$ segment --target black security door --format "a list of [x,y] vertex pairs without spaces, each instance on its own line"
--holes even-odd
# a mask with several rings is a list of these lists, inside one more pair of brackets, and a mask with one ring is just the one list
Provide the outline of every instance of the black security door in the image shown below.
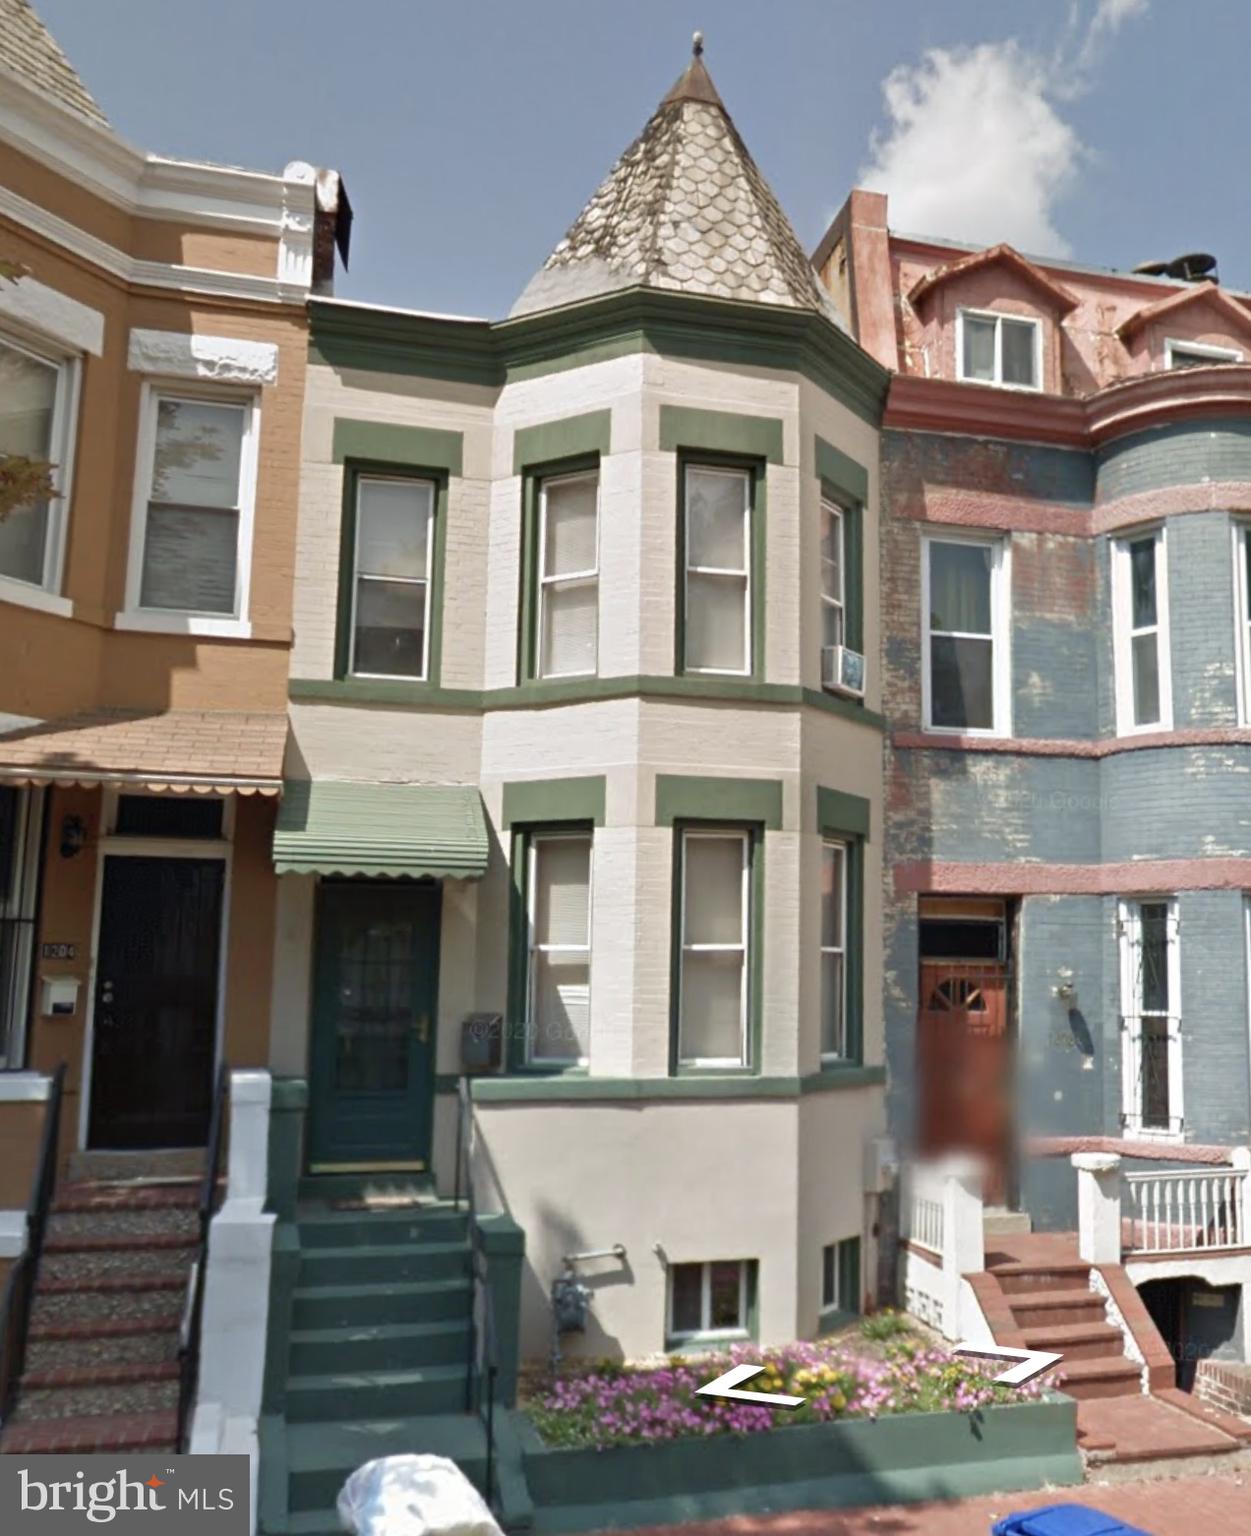
[[97,962],[88,1145],[95,1148],[130,1149],[202,1146],[207,1136],[215,1046],[219,956],[224,866],[222,860],[113,856],[105,858]]

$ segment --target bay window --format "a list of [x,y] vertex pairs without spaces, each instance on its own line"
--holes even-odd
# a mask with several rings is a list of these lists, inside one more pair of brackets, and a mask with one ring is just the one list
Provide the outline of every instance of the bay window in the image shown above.
[[746,830],[683,830],[680,845],[680,905],[679,910],[677,1060],[683,1066],[735,1068],[749,1066],[749,937],[751,929],[751,833]]
[[923,634],[923,716],[925,728],[975,734],[1007,734],[1009,727],[1007,552],[1003,542],[956,538],[928,538],[923,543],[922,576]]
[[589,1052],[590,940],[592,841],[591,833],[534,833],[529,842],[526,1058],[529,1065],[586,1065]]
[[843,842],[827,838],[822,841],[820,917],[821,925],[821,1054],[823,1061],[842,1059],[848,1057],[847,1014],[847,946],[848,847]]
[[0,458],[11,456],[51,465],[53,494],[16,508],[0,522],[0,577],[55,593],[59,588],[77,367],[76,363],[48,355],[6,336],[0,336]]
[[426,679],[429,669],[431,574],[436,486],[432,480],[361,475],[356,480],[351,632],[349,669],[354,675]]
[[1123,734],[1149,729],[1168,729],[1171,725],[1171,688],[1164,528],[1116,541],[1112,547],[1113,617],[1118,731]]
[[594,675],[597,669],[598,605],[598,470],[544,477],[539,486],[540,522],[538,545],[537,674],[542,677]]
[[753,476],[751,470],[691,463],[684,465],[684,589],[682,667],[685,671],[745,675],[752,671],[751,552]]
[[246,615],[256,471],[257,407],[251,399],[185,395],[148,390],[141,445],[137,535],[131,561],[129,607],[142,613],[239,620]]

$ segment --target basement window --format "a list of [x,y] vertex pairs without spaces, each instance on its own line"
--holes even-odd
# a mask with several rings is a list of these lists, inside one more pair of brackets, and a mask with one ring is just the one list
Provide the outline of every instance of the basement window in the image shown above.
[[743,1339],[749,1337],[756,1281],[756,1264],[754,1260],[737,1260],[673,1264],[668,1270],[668,1338],[671,1343]]
[[961,380],[985,383],[1000,387],[1036,391],[1042,389],[1042,326],[1037,319],[970,310],[960,310],[957,322],[957,375]]

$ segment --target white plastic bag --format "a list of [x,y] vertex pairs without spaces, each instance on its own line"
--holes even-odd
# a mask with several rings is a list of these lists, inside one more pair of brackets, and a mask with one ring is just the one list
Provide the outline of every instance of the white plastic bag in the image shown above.
[[390,1455],[367,1462],[349,1476],[338,1496],[337,1507],[341,1526],[356,1536],[501,1536],[500,1530],[483,1498],[452,1460],[435,1454]]

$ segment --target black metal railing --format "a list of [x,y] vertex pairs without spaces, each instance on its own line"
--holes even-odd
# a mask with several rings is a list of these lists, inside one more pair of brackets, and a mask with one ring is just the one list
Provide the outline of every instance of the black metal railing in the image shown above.
[[468,1078],[461,1077],[458,1083],[458,1108],[456,1141],[455,1208],[466,1210],[470,1252],[470,1271],[473,1284],[471,1322],[468,1345],[466,1381],[466,1412],[477,1412],[483,1421],[486,1438],[484,1496],[493,1510],[499,1509],[495,1479],[495,1402],[499,1363],[494,1300],[485,1248],[477,1221],[470,1155],[473,1110]]
[[61,1062],[52,1075],[39,1148],[26,1215],[26,1247],[10,1269],[0,1307],[0,1424],[7,1420],[14,1405],[24,1365],[30,1312],[41,1257],[49,1212],[55,1192],[59,1130],[66,1064]]
[[179,1352],[179,1385],[177,1443],[180,1451],[188,1451],[198,1381],[209,1228],[218,1207],[221,1165],[230,1077],[228,1066],[224,1062],[219,1069],[212,1100],[207,1148],[198,1209],[198,1242],[189,1282],[180,1331]]

